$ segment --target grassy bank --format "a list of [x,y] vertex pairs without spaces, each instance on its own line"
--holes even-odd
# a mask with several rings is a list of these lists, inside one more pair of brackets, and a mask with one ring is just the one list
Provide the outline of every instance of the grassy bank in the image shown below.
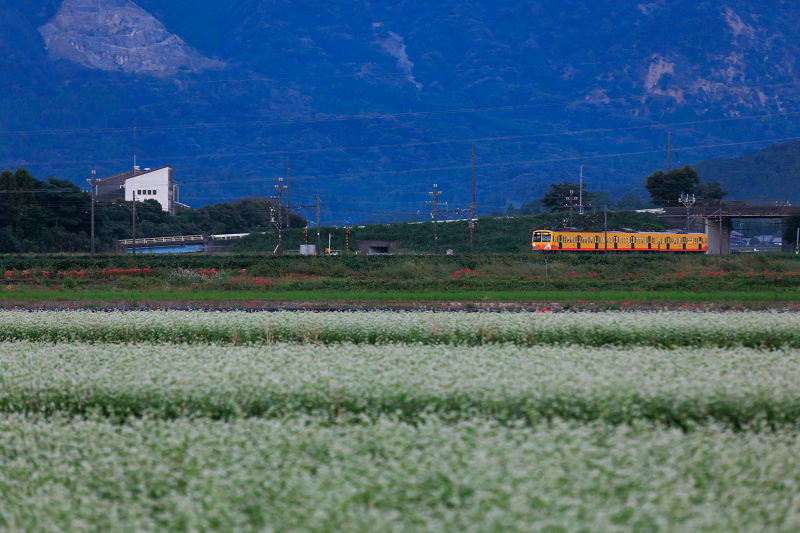
[[219,302],[249,304],[285,302],[311,302],[330,303],[353,302],[389,303],[398,302],[453,302],[468,303],[478,307],[485,302],[557,302],[579,308],[582,303],[601,302],[623,306],[627,303],[638,302],[710,302],[723,303],[800,302],[800,292],[738,291],[699,292],[683,291],[653,291],[649,292],[607,291],[524,291],[517,292],[491,291],[426,292],[412,293],[400,291],[304,291],[270,292],[266,291],[170,290],[155,289],[149,290],[99,290],[71,291],[27,289],[11,293],[0,293],[0,302],[120,302],[134,307],[147,306],[149,302],[181,302],[210,303]]
[[[518,302],[522,301],[695,302],[800,302],[800,257],[793,255],[687,256],[642,255],[630,256],[596,256],[511,254],[463,256],[398,256],[278,257],[238,255],[231,256],[145,257],[136,264],[116,265],[108,257],[52,257],[12,258],[15,265],[7,266],[0,301],[317,301],[459,301],[464,302],[497,301]],[[116,257],[117,261],[132,260]]]

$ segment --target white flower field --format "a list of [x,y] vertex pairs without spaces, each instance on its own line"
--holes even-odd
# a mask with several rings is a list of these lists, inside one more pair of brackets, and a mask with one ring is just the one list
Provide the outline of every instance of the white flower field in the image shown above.
[[800,315],[789,313],[570,313],[548,314],[341,312],[319,313],[234,313],[152,311],[132,313],[0,312],[0,531],[721,531],[800,531]]
[[527,345],[557,344],[673,347],[686,346],[739,346],[776,348],[785,347],[800,348],[800,315],[794,313],[762,312],[705,313],[645,312],[598,313],[543,313],[351,312],[275,312],[271,313],[154,311],[150,312],[0,312],[0,341],[20,341],[132,343],[140,342],[202,344],[260,344],[272,342],[385,344],[404,343],[477,345],[500,343]]

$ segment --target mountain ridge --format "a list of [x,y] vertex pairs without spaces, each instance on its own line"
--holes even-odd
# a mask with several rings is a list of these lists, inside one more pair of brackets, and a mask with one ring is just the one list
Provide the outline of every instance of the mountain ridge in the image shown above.
[[[437,182],[451,204],[465,205],[471,197],[471,144],[475,144],[480,209],[503,208],[539,197],[550,182],[576,179],[581,163],[592,189],[604,189],[619,197],[629,192],[646,196],[641,184],[650,172],[666,166],[666,133],[684,163],[694,164],[711,157],[731,157],[764,144],[737,144],[800,136],[796,97],[798,46],[792,41],[800,10],[787,1],[757,6],[743,1],[610,2],[575,0],[559,4],[472,1],[448,7],[420,2],[306,1],[301,9],[289,1],[141,0],[135,4],[194,51],[220,68],[165,71],[161,76],[90,69],[78,62],[50,57],[36,28],[47,25],[64,5],[60,1],[0,0],[0,14],[16,12],[15,40],[3,32],[0,47],[12,48],[30,79],[0,97],[0,134],[11,140],[0,148],[0,156],[9,167],[24,164],[36,175],[52,174],[81,184],[91,168],[108,176],[132,165],[132,121],[139,123],[137,159],[147,166],[174,165],[187,201],[195,206],[245,196],[269,196],[290,159],[293,194],[300,202],[323,196],[328,216],[343,222],[424,212],[428,189]],[[45,132],[55,129],[72,132],[58,135]],[[34,130],[28,137],[8,134]]]

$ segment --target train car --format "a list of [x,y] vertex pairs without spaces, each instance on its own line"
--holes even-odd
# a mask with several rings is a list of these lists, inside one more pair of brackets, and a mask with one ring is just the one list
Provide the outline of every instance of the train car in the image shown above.
[[573,228],[563,228],[559,230],[534,230],[532,237],[532,248],[534,252],[564,252],[587,253],[624,253],[671,253],[682,254],[707,252],[708,236],[700,233],[689,233],[678,230],[659,232],[639,232],[631,230],[600,232],[584,231]]

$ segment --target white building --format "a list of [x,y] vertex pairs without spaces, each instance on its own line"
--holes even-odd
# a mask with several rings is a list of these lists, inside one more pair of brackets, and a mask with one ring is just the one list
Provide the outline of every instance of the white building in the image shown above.
[[179,211],[190,207],[179,202],[179,188],[173,180],[173,169],[170,165],[154,169],[146,168],[142,170],[138,167],[126,172],[97,181],[97,198],[108,201],[120,198],[129,201],[135,200],[141,202],[151,199],[158,201],[164,211],[174,215]]

